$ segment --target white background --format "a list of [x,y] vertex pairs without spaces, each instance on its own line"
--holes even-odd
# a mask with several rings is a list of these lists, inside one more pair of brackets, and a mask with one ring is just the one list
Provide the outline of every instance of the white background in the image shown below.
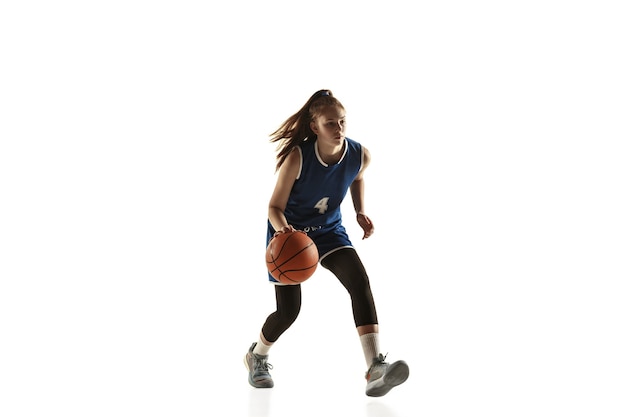
[[[0,7],[0,338],[0,414],[4,416],[214,416],[362,416],[623,416],[625,412],[625,215],[626,16],[615,1],[434,2],[254,1],[227,2],[126,0],[102,2],[6,1]],[[349,135],[371,149],[373,160],[367,176],[367,210],[377,226],[375,236],[363,242],[348,203],[344,211],[345,223],[369,272],[379,312],[382,348],[390,360],[405,359],[411,367],[410,380],[384,398],[372,399],[364,395],[365,362],[353,324],[347,292],[322,268],[304,287],[301,317],[272,350],[274,390],[252,390],[241,359],[275,305],[263,264],[267,204],[274,180],[274,148],[267,136],[318,89],[330,88],[348,109]]]

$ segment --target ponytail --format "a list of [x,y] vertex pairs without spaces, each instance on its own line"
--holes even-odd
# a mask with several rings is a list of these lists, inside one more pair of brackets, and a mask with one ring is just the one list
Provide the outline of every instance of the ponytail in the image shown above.
[[297,146],[301,145],[303,142],[316,139],[317,137],[310,127],[310,122],[314,120],[322,111],[326,107],[334,105],[343,108],[343,105],[335,98],[330,90],[324,89],[316,92],[312,95],[299,111],[294,114],[281,124],[279,128],[270,135],[270,142],[278,142],[276,170],[280,168],[291,151]]

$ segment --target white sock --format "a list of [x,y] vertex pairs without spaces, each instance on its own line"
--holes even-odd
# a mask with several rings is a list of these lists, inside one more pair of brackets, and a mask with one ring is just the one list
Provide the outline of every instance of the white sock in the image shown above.
[[368,333],[360,336],[360,340],[368,369],[372,365],[374,358],[378,357],[380,350],[379,348],[378,333]]
[[253,353],[258,355],[267,356],[272,345],[273,344],[269,344],[269,345],[264,343],[263,338],[259,338],[259,340],[253,350]]

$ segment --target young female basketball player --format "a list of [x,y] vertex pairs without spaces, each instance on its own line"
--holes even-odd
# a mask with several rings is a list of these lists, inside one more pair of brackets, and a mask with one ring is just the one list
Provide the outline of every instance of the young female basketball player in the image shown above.
[[[374,231],[374,225],[364,210],[364,172],[370,161],[370,152],[357,142],[345,136],[346,120],[345,109],[329,90],[321,90],[313,94],[302,108],[283,123],[270,137],[270,141],[279,143],[276,168],[278,172],[277,182],[269,203],[267,242],[276,234],[294,230],[303,230],[314,240],[319,252],[321,265],[336,275],[351,297],[353,316],[368,369],[366,376],[366,396],[383,396],[410,376],[408,365],[403,360],[388,364],[379,348],[377,313],[367,273],[342,224],[340,206],[349,189],[359,224],[364,232],[363,239],[370,237]],[[258,341],[252,344],[244,359],[249,373],[249,383],[256,388],[271,388],[274,384],[269,371],[268,354],[272,345],[296,321],[301,305],[301,285],[281,285],[269,275],[269,280],[275,285],[276,311],[268,316],[262,328]]]

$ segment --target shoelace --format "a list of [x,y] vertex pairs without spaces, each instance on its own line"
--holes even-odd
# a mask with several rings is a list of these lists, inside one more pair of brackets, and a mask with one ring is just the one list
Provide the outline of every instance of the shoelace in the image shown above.
[[263,358],[258,358],[258,356],[256,356],[254,362],[254,366],[255,370],[259,370],[266,371],[273,369],[273,366],[267,362],[267,359]]
[[379,356],[375,358],[374,359],[371,366],[370,367],[366,373],[366,379],[369,379],[369,376],[373,368],[380,365],[385,364],[385,361],[387,354],[383,355],[382,353],[379,353]]
[[381,352],[378,357],[374,358],[374,359],[371,366],[370,365],[370,369],[375,366],[377,365],[384,364],[387,354],[383,355]]

